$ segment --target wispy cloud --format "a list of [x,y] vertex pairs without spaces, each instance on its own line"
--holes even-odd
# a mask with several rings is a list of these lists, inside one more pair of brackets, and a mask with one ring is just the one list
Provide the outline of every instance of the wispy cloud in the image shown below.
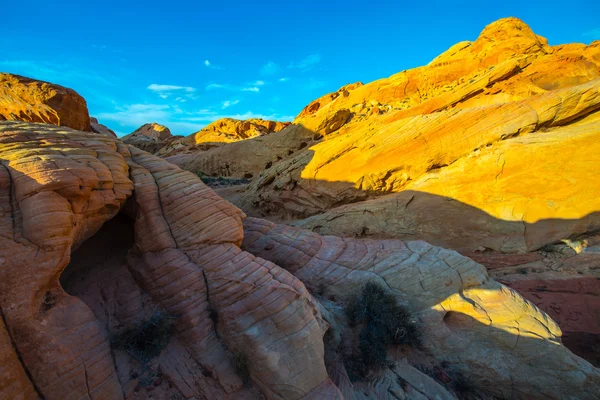
[[260,86],[266,85],[264,81],[259,80],[257,81],[248,83],[244,86],[238,86],[226,84],[220,84],[216,83],[210,84],[206,86],[206,91],[216,90],[220,89],[230,91],[254,92],[260,92]]
[[206,90],[224,89],[228,89],[229,87],[229,85],[213,83],[206,86]]
[[278,80],[280,82],[285,82],[290,80],[291,79],[287,77],[283,77]]
[[222,109],[225,109],[231,106],[233,106],[239,103],[241,101],[238,99],[234,100],[227,100],[222,102]]
[[65,85],[71,87],[73,82],[79,80],[112,86],[116,85],[114,78],[104,74],[98,74],[87,68],[81,68],[68,64],[43,61],[25,60],[9,60],[5,61],[0,61],[0,70],[50,82]]
[[122,50],[110,46],[104,45],[102,45],[92,44],[91,47],[96,50],[101,52],[108,51],[112,52],[113,53],[122,53]]
[[156,84],[152,84],[147,87],[148,91],[149,90],[157,92],[169,92],[176,91],[195,92],[197,88],[185,86],[168,85]]
[[212,63],[207,59],[204,62],[205,67],[213,69],[215,69],[219,70],[223,69],[223,68]]
[[600,39],[600,28],[596,28],[591,30],[590,30],[583,33],[582,36],[591,38],[592,40],[599,39]]
[[263,75],[268,75],[266,76],[277,74],[281,69],[281,67],[276,63],[272,61],[268,61],[266,64],[261,67],[260,72]]
[[163,121],[169,119],[171,107],[169,105],[147,104],[133,104],[122,107],[117,107],[116,112],[106,112],[97,114],[96,117],[102,120],[115,122],[124,125],[132,125],[136,126],[155,121]]
[[172,95],[176,93],[179,97],[175,100],[180,101],[185,101],[185,99],[182,99],[182,95],[189,99],[194,99],[197,97],[193,94],[196,92],[196,88],[187,86],[168,85],[160,84],[150,84],[147,89],[157,94],[161,99],[166,99]]
[[320,62],[321,58],[319,54],[315,52],[315,54],[310,55],[303,59],[299,61],[295,62],[291,62],[288,66],[288,68],[293,69],[298,69],[302,71],[307,71],[311,69],[317,64]]

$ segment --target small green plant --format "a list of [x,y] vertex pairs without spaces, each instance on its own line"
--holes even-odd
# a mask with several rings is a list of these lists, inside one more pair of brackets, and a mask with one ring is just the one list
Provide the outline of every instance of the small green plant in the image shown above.
[[421,342],[421,337],[409,311],[398,303],[395,296],[387,291],[381,285],[374,282],[368,282],[363,288],[360,294],[351,297],[345,309],[350,326],[360,330],[358,337],[358,345],[354,344],[351,351],[345,355],[344,360],[350,379],[354,381],[364,380],[369,374],[390,365],[387,355],[387,348],[391,345],[408,345],[420,348]]
[[151,369],[150,364],[153,359],[159,356],[161,352],[168,344],[172,335],[176,317],[172,316],[165,311],[157,308],[148,319],[130,328],[125,330],[111,338],[111,347],[114,349],[123,349],[140,363],[139,371],[132,371],[130,374],[132,378],[137,378],[141,387],[151,386],[160,373]]

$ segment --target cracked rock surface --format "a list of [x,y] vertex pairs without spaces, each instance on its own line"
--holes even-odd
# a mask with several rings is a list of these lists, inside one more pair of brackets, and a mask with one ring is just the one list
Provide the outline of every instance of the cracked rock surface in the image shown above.
[[[561,331],[552,319],[514,291],[491,279],[483,266],[457,253],[419,241],[342,239],[246,217],[242,211],[219,197],[195,175],[111,137],[40,124],[0,122],[0,314],[0,398],[95,399],[145,398],[246,399],[357,399],[370,397],[457,399],[457,387],[450,384],[456,373],[469,379],[473,393],[504,398],[598,399],[600,372],[561,345]],[[349,333],[343,307],[348,297],[367,282],[376,281],[412,312],[422,333],[422,348],[388,347],[389,365],[366,382],[350,380],[338,346]],[[145,357],[131,347],[118,346],[118,338],[135,327],[154,325],[156,316],[167,316],[173,327],[153,357]]]

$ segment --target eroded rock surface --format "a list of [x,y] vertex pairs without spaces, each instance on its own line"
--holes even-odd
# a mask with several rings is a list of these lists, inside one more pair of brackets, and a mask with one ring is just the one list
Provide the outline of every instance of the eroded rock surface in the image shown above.
[[[152,384],[165,397],[185,393],[185,397],[223,398],[234,397],[261,398],[257,388],[269,398],[301,398],[316,390],[326,396],[338,393],[325,371],[322,337],[327,328],[312,297],[299,280],[277,266],[238,249],[242,239],[241,211],[219,198],[194,175],[113,138],[48,126],[3,122],[1,128],[3,235],[3,263],[0,269],[0,306],[15,349],[2,347],[2,358],[13,364],[16,351],[40,396],[51,399],[90,397],[114,399],[138,395],[140,391],[136,361],[132,354],[113,348],[113,359],[108,337],[117,335],[133,322],[141,320],[158,305],[177,318],[175,336],[157,360],[144,366],[173,385]],[[135,244],[121,264],[99,266],[114,269],[110,280],[95,281],[98,296],[81,294],[85,300],[66,294],[57,279],[70,261],[70,253],[97,232],[104,223],[116,215],[130,197],[127,213],[134,219]],[[3,375],[1,387],[9,397],[26,396],[32,384],[8,384]],[[253,384],[245,385],[233,354],[245,354],[245,369]],[[98,257],[88,257],[84,270],[97,268]]]
[[289,125],[289,122],[282,122],[259,119],[238,120],[231,118],[222,118],[210,124],[194,134],[194,139],[196,144],[208,142],[225,142],[223,143],[233,142],[259,136],[263,136],[275,132],[277,132]]
[[90,121],[86,101],[75,91],[58,85],[7,73],[0,73],[0,120],[11,120],[48,123],[84,131],[91,131]]
[[[308,289],[316,292],[321,290],[323,298],[338,302],[357,290],[364,281],[370,279],[377,281],[402,298],[417,315],[424,332],[424,347],[437,358],[453,365],[466,375],[473,386],[488,387],[486,392],[500,398],[597,398],[600,381],[600,371],[571,353],[560,343],[561,330],[549,317],[514,291],[488,277],[485,267],[453,251],[439,248],[420,241],[345,239],[329,236],[321,236],[313,232],[248,217],[244,223],[246,233],[243,246],[247,251],[279,264],[303,281]],[[342,394],[351,397],[352,388],[342,388]],[[541,375],[549,379],[542,382],[534,378]]]
[[[600,372],[561,345],[561,330],[549,317],[519,295],[489,277],[484,267],[457,253],[416,241],[343,239],[247,218],[240,210],[220,198],[195,175],[109,136],[75,131],[50,125],[0,122],[0,184],[2,260],[0,271],[0,309],[4,320],[0,326],[0,395],[4,398],[147,398],[150,392],[158,398],[296,399],[388,397],[456,399],[453,373],[463,374],[472,384],[471,392],[505,398],[596,398]],[[389,367],[377,373],[376,383],[350,380],[338,347],[348,325],[343,309],[347,298],[367,282],[378,281],[416,316],[424,348],[388,348]],[[158,354],[147,360],[130,348],[117,346],[119,335],[155,316],[158,311],[173,318],[174,330]]]

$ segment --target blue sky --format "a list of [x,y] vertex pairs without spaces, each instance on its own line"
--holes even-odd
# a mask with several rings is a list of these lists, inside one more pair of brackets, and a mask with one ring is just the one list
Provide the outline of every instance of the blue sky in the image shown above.
[[596,1],[543,2],[506,0],[497,2],[425,1],[410,2],[381,0],[377,2],[309,0],[299,2],[233,1],[90,1],[4,0],[2,22],[0,26],[0,71],[11,72],[57,83],[74,89],[86,98],[91,114],[120,134],[128,134],[146,121],[166,124],[174,134],[186,135],[221,117],[228,116],[240,118],[257,117],[290,121],[310,101],[345,84],[357,81],[367,82],[425,64],[459,40],[475,40],[484,26],[499,18],[513,16],[523,19],[538,34],[547,37],[552,45],[574,42],[589,43],[600,38],[600,3]]

